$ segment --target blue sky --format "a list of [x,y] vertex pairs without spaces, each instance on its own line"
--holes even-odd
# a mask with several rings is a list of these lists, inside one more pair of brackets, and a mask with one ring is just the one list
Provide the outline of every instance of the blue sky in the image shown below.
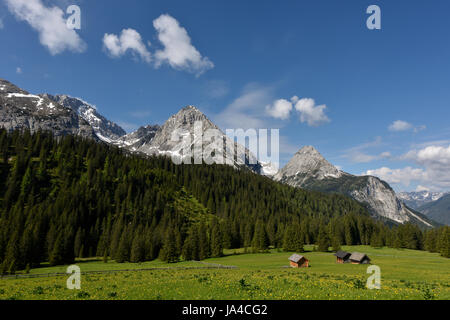
[[[430,2],[420,1],[290,1],[197,0],[193,1],[37,0],[0,0],[0,76],[33,93],[45,92],[70,94],[96,105],[100,113],[123,126],[128,131],[147,124],[161,123],[185,105],[195,105],[224,129],[251,126],[266,128],[280,128],[282,165],[303,145],[313,145],[332,163],[353,174],[369,173],[379,176],[392,184],[396,190],[450,190],[450,58],[450,28],[447,21],[450,3],[444,0]],[[81,7],[81,30],[55,35],[50,22],[41,21],[54,5],[65,11],[71,3]],[[381,8],[381,30],[370,30],[366,27],[367,7],[375,3]],[[26,15],[27,10],[34,12],[34,16]],[[178,50],[185,54],[178,58]]]

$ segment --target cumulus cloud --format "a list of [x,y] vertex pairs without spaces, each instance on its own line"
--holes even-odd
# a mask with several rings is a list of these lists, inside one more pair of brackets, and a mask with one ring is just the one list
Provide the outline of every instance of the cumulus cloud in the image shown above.
[[423,169],[417,168],[413,168],[409,166],[409,167],[398,169],[391,169],[387,167],[383,167],[378,169],[373,170],[369,170],[364,174],[369,175],[376,176],[385,181],[392,184],[401,184],[405,186],[409,186],[412,181],[420,181],[426,179],[426,174]]
[[144,62],[150,63],[152,58],[151,59],[151,54],[144,43],[140,34],[135,30],[130,28],[128,29],[123,29],[120,35],[120,37],[114,34],[110,34],[106,33],[103,38],[103,42],[104,48],[108,54],[116,58],[123,56],[125,53],[130,52],[135,56],[139,56]]
[[418,150],[412,150],[403,156],[401,160],[408,160],[413,162],[421,168],[414,168],[410,166],[398,169],[392,169],[384,167],[376,170],[368,170],[365,174],[377,176],[390,183],[396,184],[400,184],[404,186],[409,186],[412,182],[416,182],[423,188],[427,188],[431,190],[448,190],[450,187],[450,144],[448,147],[440,146],[431,146]]
[[182,27],[176,19],[167,14],[164,14],[153,21],[153,25],[158,34],[157,37],[164,47],[164,49],[155,52],[156,66],[158,67],[163,64],[167,64],[175,69],[184,70],[199,75],[214,67],[214,65],[207,57],[203,57],[197,49],[192,45],[190,37],[186,29]]
[[292,102],[284,99],[278,99],[280,100],[276,100],[273,104],[266,106],[266,110],[267,114],[274,118],[276,118],[284,120],[288,119],[293,108],[293,106]]
[[396,121],[395,121],[388,127],[389,131],[395,132],[408,131],[413,130],[415,134],[426,129],[427,128],[425,125],[415,126],[412,124],[408,122],[402,120],[398,120]]
[[85,52],[87,45],[74,30],[67,28],[63,10],[57,7],[46,7],[41,0],[5,0],[9,10],[18,20],[27,22],[32,28],[36,30],[39,34],[40,43],[47,48],[52,55],[59,54],[67,50],[74,52]]
[[295,109],[300,113],[300,119],[302,123],[306,123],[310,126],[318,126],[322,124],[330,122],[330,120],[325,113],[326,105],[322,105],[316,106],[314,99],[308,98],[304,98],[297,101],[295,105]]

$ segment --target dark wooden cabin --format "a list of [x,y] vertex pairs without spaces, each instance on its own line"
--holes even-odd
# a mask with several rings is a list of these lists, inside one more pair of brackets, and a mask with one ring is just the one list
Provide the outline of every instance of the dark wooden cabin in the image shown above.
[[348,263],[349,261],[349,259],[351,255],[352,254],[345,251],[339,250],[334,254],[336,257],[336,263],[341,263],[339,264]]
[[365,254],[363,253],[353,252],[349,258],[349,261],[353,264],[370,264],[371,259]]
[[309,267],[309,260],[305,257],[301,255],[295,254],[294,254],[289,258],[290,264],[290,266],[294,268],[305,268]]

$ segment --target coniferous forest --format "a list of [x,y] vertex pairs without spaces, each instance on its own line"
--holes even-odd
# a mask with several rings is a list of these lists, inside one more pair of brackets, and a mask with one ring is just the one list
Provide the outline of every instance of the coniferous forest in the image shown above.
[[246,170],[217,165],[174,165],[170,158],[133,155],[115,147],[70,135],[57,139],[47,132],[8,132],[2,129],[0,133],[0,273],[13,273],[18,270],[34,267],[47,260],[52,265],[71,263],[78,257],[101,257],[122,262],[140,262],[159,258],[168,262],[175,262],[180,259],[199,260],[222,255],[225,248],[247,248],[254,251],[264,251],[271,247],[282,248],[288,251],[302,251],[305,244],[315,244],[317,250],[326,251],[331,247],[337,251],[341,245],[369,244],[376,247],[388,246],[400,248],[419,249],[437,252],[446,257],[450,257],[450,230],[448,226],[426,231],[411,224],[397,226],[374,220],[363,206],[350,198],[340,195],[307,191],[286,186]]

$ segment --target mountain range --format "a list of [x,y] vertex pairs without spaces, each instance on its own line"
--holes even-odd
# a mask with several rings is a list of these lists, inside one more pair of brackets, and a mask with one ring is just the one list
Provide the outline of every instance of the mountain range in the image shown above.
[[[33,132],[39,129],[53,131],[55,135],[75,134],[101,141],[138,153],[149,155],[166,155],[183,161],[190,157],[189,150],[193,150],[200,142],[203,150],[212,144],[222,149],[225,163],[237,168],[245,167],[256,173],[270,176],[275,180],[295,187],[327,192],[344,194],[364,204],[375,218],[381,219],[397,223],[413,222],[424,227],[432,227],[435,223],[423,215],[409,208],[386,182],[371,176],[355,176],[339,170],[326,160],[314,147],[308,146],[298,151],[284,168],[276,172],[270,164],[260,163],[250,151],[230,138],[224,133],[198,109],[193,106],[187,106],[171,117],[162,125],[148,125],[128,134],[118,125],[98,113],[96,107],[78,98],[71,97],[67,95],[31,94],[0,78],[0,125],[8,130],[21,129],[28,129]],[[200,123],[202,132],[208,130],[213,133],[209,141],[196,141],[183,138],[189,136],[198,139],[198,135],[194,135],[195,123]],[[173,139],[173,132],[179,133],[178,142]],[[209,154],[213,159],[216,154]]]
[[312,146],[306,146],[296,153],[286,166],[279,171],[274,177],[275,180],[296,187],[325,192],[338,193],[345,194],[366,205],[374,217],[385,219],[399,223],[414,222],[420,225],[431,227],[434,223],[419,213],[407,207],[396,195],[393,189],[385,182],[376,177],[370,176],[355,176],[338,169],[330,163]]
[[433,202],[438,200],[447,194],[448,193],[441,192],[421,191],[419,192],[399,192],[397,195],[405,204],[414,209],[418,209],[424,205],[428,203]]
[[417,210],[421,212],[431,219],[432,219],[442,224],[450,225],[450,194],[447,193],[438,199],[434,201],[429,202],[419,207]]

